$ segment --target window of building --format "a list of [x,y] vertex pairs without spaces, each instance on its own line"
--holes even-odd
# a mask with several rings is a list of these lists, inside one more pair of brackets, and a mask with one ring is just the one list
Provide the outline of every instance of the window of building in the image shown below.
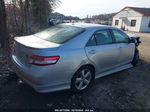
[[118,25],[119,24],[119,20],[115,20],[115,25]]
[[148,26],[149,28],[150,26],[150,20]]
[[131,26],[134,26],[132,27],[136,26],[136,20],[131,20]]

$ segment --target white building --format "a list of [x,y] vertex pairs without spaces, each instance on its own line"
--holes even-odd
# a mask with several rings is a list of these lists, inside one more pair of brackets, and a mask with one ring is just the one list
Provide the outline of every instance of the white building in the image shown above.
[[124,30],[139,32],[150,32],[150,8],[146,8],[130,7],[126,7],[120,11],[115,15],[114,14],[112,25],[113,26],[120,28]]

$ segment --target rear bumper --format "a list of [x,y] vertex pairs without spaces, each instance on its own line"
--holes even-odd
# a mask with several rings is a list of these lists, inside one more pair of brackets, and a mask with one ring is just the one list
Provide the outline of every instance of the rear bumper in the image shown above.
[[[67,79],[71,79],[66,77],[66,79],[62,79],[62,82],[59,76],[57,81],[57,76],[59,75],[57,71],[56,72],[55,74],[54,70],[49,69],[49,71],[51,71],[50,75],[49,73],[48,75],[45,71],[46,68],[42,69],[38,68],[33,67],[35,68],[30,67],[32,68],[25,67],[22,63],[18,62],[20,61],[16,58],[16,56],[12,54],[12,59],[14,66],[15,64],[15,69],[18,76],[25,82],[32,87],[38,92],[42,93],[51,92],[67,89],[71,88],[70,87],[70,80]],[[63,75],[62,72],[60,75],[64,76]],[[56,74],[56,78],[54,77]],[[66,75],[65,72],[64,75]],[[64,81],[65,80],[67,81]]]

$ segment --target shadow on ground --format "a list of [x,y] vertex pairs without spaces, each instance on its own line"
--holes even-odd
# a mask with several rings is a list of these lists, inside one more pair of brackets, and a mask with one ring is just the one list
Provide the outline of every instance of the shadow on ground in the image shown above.
[[53,109],[64,108],[80,108],[101,109],[135,109],[149,109],[150,107],[150,63],[145,61],[141,61],[139,65],[136,67],[112,74],[101,78],[95,81],[88,90],[83,93],[78,94],[74,94],[69,90],[68,90],[57,92],[43,94],[35,92],[31,87],[26,84],[19,81],[15,74],[11,72],[8,76],[4,77],[3,78],[0,83],[0,108],[5,109],[50,109],[55,108]]

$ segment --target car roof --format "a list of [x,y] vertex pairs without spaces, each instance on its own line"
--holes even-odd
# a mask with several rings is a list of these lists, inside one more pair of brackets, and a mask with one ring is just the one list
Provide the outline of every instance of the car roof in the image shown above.
[[114,28],[112,26],[102,25],[98,24],[84,23],[66,23],[64,24],[69,25],[83,28],[87,29],[92,28]]

